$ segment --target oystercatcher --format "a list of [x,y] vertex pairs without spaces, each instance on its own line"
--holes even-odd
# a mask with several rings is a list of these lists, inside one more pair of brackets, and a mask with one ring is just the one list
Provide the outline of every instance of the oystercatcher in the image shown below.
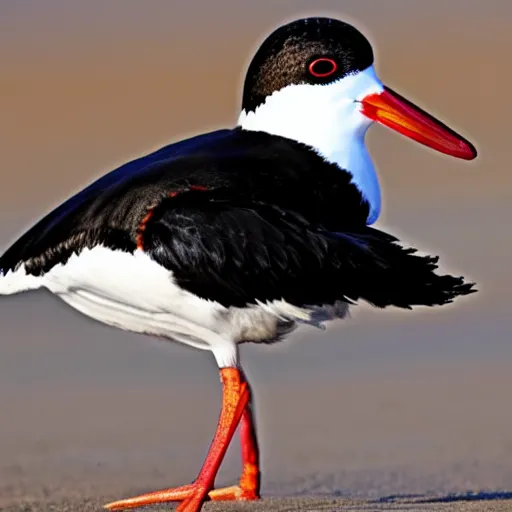
[[[251,410],[250,389],[239,362],[238,343],[277,341],[302,322],[317,325],[344,315],[349,304],[362,300],[380,308],[442,305],[475,290],[463,278],[436,274],[437,258],[417,255],[415,249],[403,247],[395,237],[369,226],[377,220],[381,205],[379,182],[363,138],[374,120],[442,153],[469,160],[477,157],[473,145],[381,83],[374,71],[372,45],[355,27],[341,21],[325,18],[307,18],[281,26],[264,41],[249,66],[245,80],[241,114],[236,127],[204,134],[163,148],[108,173],[52,211],[9,248],[0,260],[0,294],[9,294],[44,287],[87,316],[121,329],[161,337],[212,352],[219,367],[223,391],[222,407],[217,429],[202,469],[194,483],[108,504],[106,508],[114,510],[167,501],[181,501],[178,511],[197,512],[205,500],[251,500],[259,498],[260,478],[257,443]],[[239,422],[241,426],[243,469],[239,485],[214,490],[215,476]]]

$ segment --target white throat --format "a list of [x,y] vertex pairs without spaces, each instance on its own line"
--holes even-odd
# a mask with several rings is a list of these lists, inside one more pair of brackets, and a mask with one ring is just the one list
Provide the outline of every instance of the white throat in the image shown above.
[[371,159],[364,142],[364,137],[372,121],[362,114],[360,101],[367,95],[383,92],[384,87],[376,75],[372,65],[363,71],[345,77],[328,85],[312,85],[308,84],[290,85],[272,94],[253,112],[242,111],[238,123],[240,127],[247,130],[262,131],[294,140],[310,146],[327,160],[350,172],[353,181],[370,205],[370,212],[366,224],[373,224],[380,214],[381,198],[379,182]]

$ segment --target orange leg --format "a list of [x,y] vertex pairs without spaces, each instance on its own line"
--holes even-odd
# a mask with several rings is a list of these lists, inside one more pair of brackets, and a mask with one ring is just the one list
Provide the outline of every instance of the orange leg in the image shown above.
[[[260,480],[259,457],[259,451],[251,403],[249,402],[246,406],[243,413],[240,426],[241,451],[243,468],[239,483],[239,485],[214,490],[210,491],[209,496],[210,500],[238,500],[243,501],[256,500],[260,498]],[[245,376],[242,377],[244,381],[250,388]]]
[[[220,373],[223,390],[222,408],[216,432],[203,465],[195,481],[191,484],[173,489],[168,489],[110,503],[104,506],[110,510],[118,510],[171,501],[183,501],[176,510],[180,512],[198,512],[204,502],[209,498],[209,494],[213,489],[215,478],[237,426],[243,415],[246,419],[244,425],[252,424],[251,417],[246,415],[245,411],[249,401],[249,388],[240,371],[236,368],[221,368]],[[244,466],[244,472],[238,493],[243,490],[242,481],[252,483],[256,480],[250,476],[252,466]],[[253,454],[257,452],[256,445],[252,442],[252,449],[248,450]],[[233,499],[243,499],[242,494],[240,498],[234,495],[236,489],[233,489]],[[227,495],[217,499],[229,499],[229,495]],[[252,429],[252,433],[244,434],[250,437],[255,433]],[[249,432],[246,425],[243,432]],[[257,480],[259,485],[259,472]],[[244,477],[246,471],[248,475]]]

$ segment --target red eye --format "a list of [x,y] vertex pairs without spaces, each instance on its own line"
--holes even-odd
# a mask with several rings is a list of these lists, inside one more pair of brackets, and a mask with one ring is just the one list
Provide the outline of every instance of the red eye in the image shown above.
[[337,63],[333,59],[327,58],[317,58],[309,64],[308,70],[310,74],[317,78],[325,78],[335,73],[337,69]]

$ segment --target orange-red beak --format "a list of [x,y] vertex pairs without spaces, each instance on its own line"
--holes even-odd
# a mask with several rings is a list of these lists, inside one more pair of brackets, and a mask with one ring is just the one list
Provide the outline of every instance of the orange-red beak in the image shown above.
[[369,118],[382,124],[418,142],[443,153],[462,159],[471,160],[477,156],[477,151],[471,143],[439,121],[392,90],[386,87],[383,93],[366,96],[362,101],[362,113]]

